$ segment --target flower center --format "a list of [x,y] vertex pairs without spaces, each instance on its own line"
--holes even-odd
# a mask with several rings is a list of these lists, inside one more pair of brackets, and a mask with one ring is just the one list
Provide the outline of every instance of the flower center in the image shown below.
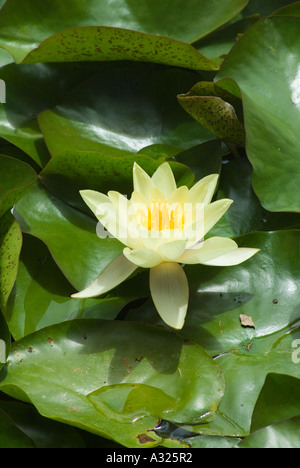
[[153,201],[150,206],[144,205],[139,205],[136,210],[136,214],[135,218],[136,222],[149,231],[154,230],[158,231],[167,230],[175,230],[173,229],[183,230],[184,226],[185,218],[185,214],[184,210],[183,203],[175,203],[170,206],[167,201],[159,202]]

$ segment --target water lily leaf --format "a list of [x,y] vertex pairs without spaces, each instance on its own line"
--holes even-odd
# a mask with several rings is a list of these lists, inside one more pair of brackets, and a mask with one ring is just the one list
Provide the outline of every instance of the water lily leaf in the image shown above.
[[203,448],[207,449],[214,448],[225,449],[232,448],[236,448],[241,439],[232,437],[210,436],[193,436],[184,440],[193,448]]
[[[207,435],[242,437],[250,433],[252,414],[267,374],[276,372],[299,378],[299,369],[292,359],[292,343],[299,335],[299,326],[300,308],[298,291],[300,286],[299,253],[300,230],[284,231],[251,233],[235,239],[241,247],[253,247],[260,248],[260,252],[246,262],[237,266],[225,268],[196,265],[185,267],[190,289],[190,297],[185,326],[180,333],[183,337],[194,340],[206,349],[217,361],[225,377],[226,389],[215,420],[189,429]],[[163,325],[150,301],[145,306],[127,315],[128,320],[141,320]],[[256,328],[241,327],[240,314],[251,316]]]
[[33,406],[17,401],[5,401],[0,401],[0,411],[8,418],[10,425],[15,424],[15,433],[18,427],[19,433],[19,438],[15,439],[10,436],[9,441],[7,441],[7,432],[1,434],[1,440],[3,448],[7,448],[12,444],[16,444],[17,448],[21,448],[19,444],[24,444],[24,440],[28,443],[29,447],[40,448],[85,448],[85,444],[82,438],[76,429],[42,417]]
[[10,332],[7,325],[1,312],[0,313],[0,370],[6,362],[8,356],[10,351],[10,345],[11,337]]
[[[300,44],[299,33],[300,19],[296,17],[279,17],[274,16],[262,20],[255,24],[233,48],[224,63],[216,79],[229,77],[234,79],[240,87],[243,97],[243,101],[247,139],[246,150],[250,161],[253,166],[253,187],[263,205],[267,210],[292,212],[300,210],[300,199],[298,185],[299,156],[300,152],[298,133],[300,120],[299,93],[299,57]],[[293,174],[293,178],[287,175]]]
[[228,198],[234,201],[229,210],[211,230],[208,236],[224,236],[233,237],[256,231],[269,231],[296,228],[300,227],[300,213],[281,213],[269,212],[263,208],[252,187],[252,167],[247,158],[239,158],[222,165],[222,168],[219,187],[216,196],[217,199]]
[[235,21],[224,27],[217,30],[199,41],[195,42],[193,46],[206,57],[220,64],[222,63],[225,57],[230,51],[232,47],[255,22],[260,19],[260,14],[254,14],[250,16],[243,18],[238,21]]
[[[40,175],[42,182],[50,191],[69,203],[82,209],[86,210],[86,205],[79,194],[79,190],[89,189],[99,191],[106,194],[109,190],[116,190],[121,193],[130,197],[133,190],[132,179],[132,174],[134,162],[136,162],[151,176],[162,163],[142,154],[136,155],[123,151],[114,156],[98,151],[72,151],[65,151],[52,158]],[[188,167],[175,162],[169,162],[175,176],[178,186],[184,185],[191,186],[194,180],[194,175]]]
[[[9,52],[4,49],[0,49],[0,66],[1,68],[10,63],[14,63],[12,62],[14,61],[12,57],[9,53]],[[5,92],[6,90],[6,85],[5,87]]]
[[133,288],[129,288],[126,295],[122,290],[122,295],[113,295],[102,299],[73,299],[69,296],[74,293],[74,288],[66,279],[54,261],[46,245],[34,236],[23,234],[23,244],[15,284],[9,298],[5,312],[5,316],[11,333],[15,340],[50,325],[64,321],[79,318],[97,318],[114,319],[126,304],[132,300],[137,299],[143,290],[140,283],[138,292]]
[[300,2],[296,2],[285,6],[284,6],[273,12],[272,15],[277,16],[300,16]]
[[207,58],[190,44],[163,36],[157,36],[115,27],[89,26],[69,29],[56,34],[42,42],[40,46],[27,55],[22,63],[57,62],[102,61],[127,60],[157,63],[196,70],[219,70],[217,63]]
[[36,448],[36,446],[30,437],[29,437],[17,427],[8,415],[0,408],[0,448]]
[[[164,394],[164,401],[168,401],[168,418],[180,421],[200,421],[207,412],[213,413],[216,409],[224,391],[223,379],[216,364],[201,347],[161,328],[121,321],[99,320],[74,320],[45,328],[14,343],[6,372],[2,372],[1,377],[0,390],[13,396],[20,395],[30,400],[42,415],[76,426],[109,438],[129,447],[143,447],[159,445],[161,438],[152,431],[163,412],[159,400],[152,401],[151,396]],[[161,342],[165,348],[162,352]],[[185,392],[188,384],[189,392]],[[49,343],[49,336],[53,341]],[[147,402],[145,409],[145,397]]]
[[193,94],[191,95],[179,95],[178,100],[182,107],[196,120],[203,126],[221,139],[230,144],[235,144],[239,146],[245,146],[245,130],[243,124],[238,119],[234,108],[231,104],[216,96],[198,96]]
[[33,185],[17,204],[14,210],[14,215],[19,222],[23,232],[28,233],[42,240],[48,247],[54,259],[72,286],[78,290],[83,289],[95,279],[105,266],[123,250],[123,245],[118,241],[109,237],[102,239],[96,235],[96,220],[61,201],[38,185]]
[[25,163],[13,158],[6,156],[0,154],[0,217],[11,208],[17,201],[24,194],[28,187],[36,181],[37,175],[31,167]]
[[10,212],[9,212],[0,218],[0,308],[4,311],[6,307],[7,301],[13,287],[17,274],[19,257],[22,244],[22,234],[19,225]]
[[281,422],[275,423],[252,434],[239,443],[238,447],[241,448],[277,448],[275,449],[284,448],[300,448],[299,428],[300,416],[298,416]]
[[[217,360],[226,378],[226,391],[220,407],[220,413],[227,421],[223,426],[223,430],[219,435],[241,436],[250,432],[252,413],[267,374],[271,372],[280,372],[297,377],[300,373],[292,360],[292,341],[299,332],[297,325],[300,314],[297,292],[299,280],[298,255],[300,231],[280,231],[272,233],[256,233],[241,237],[238,244],[249,247],[255,245],[262,250],[254,257],[240,266],[227,269],[206,271],[187,269],[191,290],[191,303],[183,336],[193,337],[214,355],[220,355]],[[240,314],[252,316],[256,328],[241,328],[239,317]],[[228,427],[228,420],[233,421],[236,426],[231,432]],[[214,422],[207,426],[207,430],[213,430]],[[280,279],[276,274],[280,270]],[[205,427],[199,430],[205,432]]]
[[[31,0],[25,0],[22,4],[22,11],[18,10],[17,0],[7,0],[0,13],[0,23],[1,35],[0,44],[12,54],[17,62],[21,62],[32,50],[37,48],[40,43],[56,33],[75,27],[101,26],[122,28],[153,35],[167,36],[167,37],[190,43],[206,35],[232,19],[247,5],[248,0],[224,0],[221,5],[217,0],[188,0],[183,9],[181,2],[167,1],[154,4],[148,0],[135,0],[129,3],[124,0],[103,1],[91,0],[87,9],[84,0],[66,0],[63,5],[58,2],[54,3],[50,0],[38,0],[33,3]],[[172,20],[166,20],[172,14]],[[11,17],[15,18],[12,26]]]
[[40,170],[40,167],[32,158],[19,148],[16,146],[3,139],[2,142],[0,139],[0,154],[16,159],[23,162],[32,167],[32,168],[37,174]]
[[264,0],[264,2],[261,2],[261,0],[250,0],[248,4],[241,14],[243,17],[257,13],[262,17],[268,16],[274,12],[276,10],[292,3],[290,0]]
[[230,104],[233,106],[239,120],[243,123],[243,110],[241,96],[240,91],[238,87],[235,82],[231,79],[224,79],[216,83],[209,81],[201,81],[194,84],[192,88],[185,94],[179,95],[179,98],[199,96],[202,97],[217,97]]
[[286,419],[300,415],[300,379],[286,375],[274,373],[267,375],[265,382],[255,406],[252,418],[251,431],[252,432],[280,421]]
[[137,64],[131,67],[127,65],[106,67],[99,73],[84,81],[56,108],[42,112],[39,116],[38,121],[48,148],[52,157],[63,151],[97,151],[115,156],[122,155],[118,150],[134,153],[149,145],[158,144],[164,144],[186,149],[205,141],[215,139],[214,135],[198,125],[178,104],[176,97],[182,90],[189,89],[197,79],[198,75],[191,71],[168,69],[158,69],[150,65],[143,65]]
[[94,68],[93,64],[89,67],[84,67],[79,64],[38,64],[19,66],[13,64],[9,64],[1,68],[1,78],[6,82],[6,104],[0,104],[0,126],[1,138],[15,145],[27,154],[41,167],[48,161],[50,157],[37,122],[37,114],[43,110],[55,106],[63,97],[66,91],[68,91],[79,81],[86,77]]
[[185,164],[192,169],[195,176],[195,183],[201,179],[211,174],[220,174],[221,170],[222,162],[222,151],[221,144],[220,140],[212,140],[201,144],[186,150],[178,152],[175,156],[174,159],[179,162]]

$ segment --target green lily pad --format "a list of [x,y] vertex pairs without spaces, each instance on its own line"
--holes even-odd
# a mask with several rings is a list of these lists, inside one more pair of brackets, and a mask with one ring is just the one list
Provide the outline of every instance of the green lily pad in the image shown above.
[[236,448],[241,439],[232,437],[210,436],[195,436],[184,440],[193,448],[203,448],[208,449],[215,448],[221,449]]
[[[299,378],[299,368],[292,360],[293,347],[291,342],[299,336],[300,307],[298,291],[300,286],[299,253],[300,230],[285,231],[252,233],[236,238],[239,246],[261,248],[260,252],[246,262],[234,267],[208,267],[199,265],[185,266],[190,290],[190,297],[185,326],[179,334],[198,343],[215,357],[225,377],[226,389],[214,421],[189,428],[189,430],[207,435],[242,437],[250,433],[252,415],[255,405],[265,381],[267,374],[276,372]],[[145,306],[127,315],[127,320],[138,320],[163,325],[150,300]],[[242,326],[240,319],[241,314],[251,316],[256,328]]]
[[[250,260],[236,267],[221,269],[203,270],[200,276],[190,268],[187,272],[192,290],[191,295],[190,315],[188,315],[186,328],[183,332],[184,336],[192,337],[214,355],[225,377],[226,389],[224,397],[220,405],[216,421],[193,429],[203,434],[233,436],[246,436],[251,430],[253,412],[267,375],[276,372],[299,378],[299,368],[293,360],[294,340],[299,339],[299,319],[300,315],[298,291],[299,276],[298,257],[300,231],[277,231],[279,232],[249,234],[238,239],[238,245],[261,248],[260,252]],[[251,316],[256,328],[243,327],[240,322],[240,314]]]
[[[147,447],[161,444],[161,438],[152,431],[164,414],[175,421],[200,421],[216,410],[224,391],[223,380],[218,368],[214,362],[201,347],[161,328],[119,321],[97,320],[74,320],[45,328],[14,343],[7,367],[0,377],[0,389],[6,393],[30,400],[42,415],[85,429],[116,441],[129,447]],[[160,399],[162,395],[167,405],[162,407]],[[185,392],[188,384],[189,391]]]
[[251,232],[260,231],[269,231],[296,228],[300,228],[300,213],[281,213],[269,212],[263,208],[252,187],[252,167],[247,158],[239,158],[224,164],[223,164],[218,192],[216,195],[217,199],[228,198],[234,201],[229,210],[211,230],[208,236],[223,236],[234,237]]
[[28,187],[36,181],[37,175],[31,167],[25,163],[16,159],[0,154],[0,217],[11,208],[17,201],[24,194]]
[[22,244],[22,235],[20,227],[18,223],[11,214],[10,211],[0,218],[0,306],[3,312],[5,311],[8,299],[14,284],[17,275],[19,258]]
[[[51,36],[64,30],[76,27],[102,26],[127,29],[157,36],[164,36],[190,43],[206,35],[232,19],[247,5],[248,0],[223,0],[222,4],[216,0],[187,0],[183,9],[180,1],[169,1],[153,3],[148,0],[135,0],[129,3],[123,0],[104,1],[90,0],[88,9],[84,0],[67,0],[62,4],[48,0],[38,0],[33,3],[31,0],[24,0],[22,4],[22,10],[18,9],[17,0],[7,0],[0,13],[0,27],[1,31],[0,44],[12,54],[17,62],[22,62],[26,56],[42,42]],[[14,18],[13,25],[11,18]]]
[[16,426],[9,416],[0,408],[0,448],[36,448],[36,446],[32,440]]
[[44,327],[72,319],[97,318],[114,319],[127,303],[138,298],[143,290],[140,283],[138,292],[133,288],[129,288],[126,294],[119,288],[122,295],[115,294],[101,299],[73,299],[69,296],[74,293],[74,288],[66,279],[54,261],[46,245],[34,236],[23,234],[23,244],[15,284],[10,295],[5,312],[5,316],[11,333],[15,340],[19,339]]
[[56,108],[42,112],[39,116],[38,121],[46,143],[52,157],[64,151],[95,151],[116,156],[125,154],[118,150],[135,153],[150,145],[161,144],[187,149],[198,144],[215,138],[213,134],[200,126],[179,106],[176,96],[184,90],[189,89],[197,79],[198,75],[190,71],[174,69],[158,69],[152,65],[138,64],[130,67],[126,64],[121,66],[110,66],[84,81],[59,104]]
[[13,63],[13,59],[9,52],[3,49],[0,49],[0,66],[1,68],[10,63]]
[[14,215],[20,224],[22,231],[37,237],[47,245],[54,259],[65,276],[75,289],[81,290],[93,281],[107,264],[122,252],[123,246],[118,240],[111,238],[99,238],[96,233],[97,220],[73,208],[57,198],[38,185],[33,185],[17,204],[14,210]]
[[[40,175],[43,184],[53,193],[72,205],[87,211],[91,214],[90,210],[86,206],[81,197],[78,191],[88,189],[95,190],[106,194],[111,190],[117,190],[119,193],[126,194],[129,199],[133,190],[132,178],[134,161],[136,162],[151,176],[162,162],[141,154],[136,155],[123,151],[114,156],[104,152],[90,151],[72,151],[65,151],[52,158]],[[194,181],[194,174],[187,166],[171,161],[170,165],[173,171],[178,186],[184,185],[191,186]]]
[[194,47],[206,57],[216,62],[221,64],[228,53],[239,38],[243,36],[250,27],[260,18],[260,14],[254,14],[252,15],[230,23],[222,28],[219,29],[193,44]]
[[[217,95],[217,88],[211,83],[199,83],[193,87],[189,93],[179,95],[178,100],[181,106],[196,120],[204,127],[229,144],[234,144],[243,147],[245,144],[245,130],[242,122],[237,117],[236,111],[231,103],[223,99]],[[227,99],[237,101],[230,93],[220,90],[220,94]]]
[[300,2],[294,2],[294,3],[284,6],[273,12],[273,15],[276,16],[300,16]]
[[195,176],[195,183],[201,179],[211,174],[220,174],[221,170],[222,162],[222,157],[221,144],[220,140],[211,140],[213,141],[208,141],[184,151],[181,151],[176,154],[173,159],[186,165],[192,169]]
[[17,448],[21,448],[25,441],[29,446],[29,448],[85,448],[85,443],[75,428],[70,427],[49,419],[41,417],[33,406],[17,401],[6,401],[0,401],[0,412],[6,416],[11,426],[14,426],[14,435],[17,433],[18,437],[7,436],[7,430],[3,431],[0,438],[3,448],[7,448],[14,443]]
[[7,325],[1,312],[0,313],[0,369],[2,368],[6,361],[10,351],[10,345],[11,337],[10,332]]
[[253,187],[265,209],[272,211],[300,212],[300,199],[298,187],[299,171],[299,158],[300,150],[298,132],[300,122],[299,91],[299,81],[300,41],[299,36],[300,18],[274,16],[260,21],[254,25],[234,47],[226,59],[216,79],[232,77],[239,86],[242,92],[247,140],[246,149],[250,161],[253,166]]
[[94,73],[95,65],[83,67],[81,64],[38,64],[19,66],[15,64],[8,64],[1,67],[1,78],[6,82],[6,104],[0,104],[0,130],[2,138],[18,147],[27,154],[41,167],[48,161],[50,157],[37,122],[37,115],[45,109],[51,108],[60,102],[66,92],[90,73]]
[[219,70],[217,63],[207,58],[191,45],[168,37],[152,35],[120,28],[102,26],[74,27],[58,33],[43,41],[40,46],[26,56],[22,63],[68,62],[91,61],[110,61],[126,60],[157,63],[196,70]]
[[241,14],[243,17],[257,13],[262,17],[268,16],[274,12],[276,10],[292,3],[290,0],[264,0],[263,2],[260,0],[250,0],[248,4]]
[[247,437],[239,444],[239,448],[263,448],[267,449],[274,448],[278,449],[280,448],[291,449],[300,448],[300,434],[299,432],[300,416],[273,424],[254,433]]
[[266,378],[264,385],[255,406],[252,418],[251,432],[253,432],[282,420],[297,416],[300,414],[300,379],[286,375],[278,374],[269,374]]

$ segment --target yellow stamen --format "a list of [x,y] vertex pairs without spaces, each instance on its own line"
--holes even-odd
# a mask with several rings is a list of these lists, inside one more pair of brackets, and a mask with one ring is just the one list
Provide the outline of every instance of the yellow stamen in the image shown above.
[[136,211],[136,222],[149,231],[152,230],[160,231],[165,230],[172,230],[176,229],[183,230],[184,226],[185,218],[184,214],[183,203],[177,203],[170,205],[166,200],[162,202],[153,201],[150,206],[139,206]]

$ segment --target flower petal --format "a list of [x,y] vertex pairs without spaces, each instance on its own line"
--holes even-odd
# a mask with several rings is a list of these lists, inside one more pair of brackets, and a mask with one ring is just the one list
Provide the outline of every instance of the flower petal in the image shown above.
[[206,263],[207,262],[220,257],[228,253],[238,249],[238,245],[233,240],[229,238],[219,237],[213,237],[208,239],[201,243],[199,248],[195,248],[187,249],[183,254],[177,261],[181,263],[192,264]]
[[99,220],[101,220],[106,213],[112,209],[112,205],[110,200],[108,196],[96,191],[92,190],[81,190],[80,193],[84,201]]
[[171,194],[171,193],[175,191],[177,187],[173,172],[171,168],[168,163],[164,163],[159,166],[155,172],[152,177],[152,181],[155,187],[157,187],[161,192],[162,190],[166,198],[167,197]]
[[[102,193],[90,190],[79,191],[83,199],[101,223],[104,228],[114,237],[117,238],[126,245],[131,246],[131,238],[128,233],[128,224],[126,214],[126,210],[122,210],[123,216],[119,215],[117,209],[110,198]],[[123,197],[120,193],[119,197]],[[138,238],[138,235],[134,236]]]
[[144,248],[140,249],[135,249],[131,250],[130,248],[125,248],[123,251],[124,256],[130,261],[136,265],[145,268],[150,268],[154,267],[163,262],[163,259],[159,253],[153,250]]
[[226,212],[229,208],[233,202],[233,200],[229,199],[222,199],[214,202],[204,207],[204,235],[213,227]]
[[122,243],[131,248],[142,248],[143,244],[139,238],[139,231],[136,224],[133,219],[134,213],[134,208],[129,200],[123,195],[115,191],[108,192],[108,197],[111,202],[114,209],[113,213],[110,213],[104,221],[106,224],[103,223],[109,232]]
[[176,261],[183,253],[185,249],[186,244],[186,240],[176,240],[174,241],[168,242],[161,245],[160,246],[158,250],[159,252],[165,260],[170,261]]
[[188,247],[195,244],[204,238],[205,234],[214,226],[225,213],[233,202],[233,200],[227,199],[222,199],[214,202],[206,206],[200,203],[196,205],[196,219],[191,225],[187,225],[184,229],[186,237],[189,241]]
[[129,277],[138,267],[134,264],[127,260],[127,258],[122,254],[117,257],[110,263],[103,270],[93,283],[84,290],[71,296],[73,298],[83,298],[96,297],[105,293],[117,286]]
[[150,269],[150,288],[153,301],[159,314],[166,324],[175,329],[180,329],[183,327],[187,310],[189,293],[188,282],[183,268],[177,263],[169,263],[167,262]]
[[150,201],[150,197],[151,191],[154,188],[154,184],[150,176],[136,163],[134,163],[133,172],[133,179],[134,191],[139,192],[146,197],[147,200]]
[[232,266],[237,265],[247,260],[257,253],[260,249],[248,248],[237,248],[237,249],[227,253],[221,256],[205,262],[203,262],[203,264],[211,266]]
[[135,192],[132,192],[130,200],[132,205],[136,205],[134,204],[141,205],[148,205],[148,200],[144,195],[139,192],[133,191]]
[[170,206],[171,206],[174,204],[180,203],[184,203],[188,202],[189,192],[189,188],[188,190],[187,186],[182,186],[178,188],[173,192],[171,194],[168,198],[167,201]]
[[188,201],[192,203],[202,203],[207,206],[210,202],[215,192],[219,176],[218,174],[212,174],[205,177],[195,184],[189,191],[189,197]]

